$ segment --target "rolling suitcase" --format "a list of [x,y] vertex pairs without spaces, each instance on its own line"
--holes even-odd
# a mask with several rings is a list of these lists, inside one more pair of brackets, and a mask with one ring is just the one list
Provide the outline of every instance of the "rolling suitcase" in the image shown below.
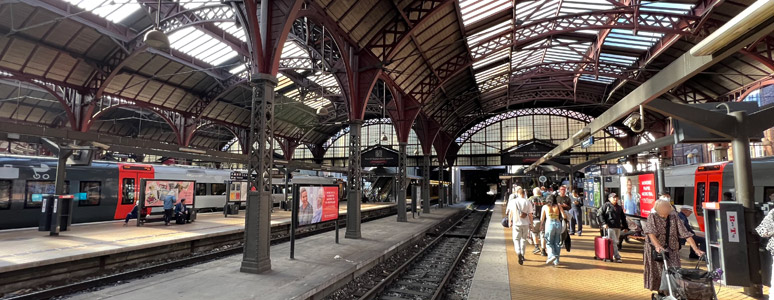
[[614,256],[613,245],[612,240],[606,237],[595,237],[594,245],[595,251],[595,259],[599,259],[605,261],[613,261],[614,259],[613,254]]

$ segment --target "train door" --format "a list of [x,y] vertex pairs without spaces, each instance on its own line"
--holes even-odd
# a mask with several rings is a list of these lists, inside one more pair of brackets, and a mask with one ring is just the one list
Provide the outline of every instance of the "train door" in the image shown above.
[[140,183],[141,179],[150,179],[154,178],[154,174],[153,167],[149,165],[123,164],[119,164],[119,181],[117,208],[114,218],[117,219],[123,219],[127,214],[131,212],[135,204],[135,200],[140,197]]
[[722,175],[725,164],[720,165],[702,166],[697,168],[695,179],[694,192],[694,210],[698,224],[701,230],[704,231],[703,204],[705,202],[719,202],[722,198]]

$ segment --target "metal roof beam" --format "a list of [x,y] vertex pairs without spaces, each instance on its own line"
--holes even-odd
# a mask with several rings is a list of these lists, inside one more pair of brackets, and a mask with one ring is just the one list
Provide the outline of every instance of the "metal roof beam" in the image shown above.
[[[727,47],[713,55],[699,56],[694,56],[687,52],[671,63],[619,101],[599,117],[586,126],[586,130],[592,134],[610,125],[633,111],[640,105],[644,105],[684,82],[715,64],[734,54],[763,37],[774,31],[774,23],[771,22],[753,30],[748,34],[731,43]],[[578,142],[571,138],[561,143],[546,156],[541,158],[529,167],[533,169],[553,156],[557,156],[573,147]]]

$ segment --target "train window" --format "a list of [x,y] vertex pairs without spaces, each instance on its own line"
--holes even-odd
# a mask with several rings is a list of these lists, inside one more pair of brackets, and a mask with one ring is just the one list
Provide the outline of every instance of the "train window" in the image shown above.
[[0,209],[9,209],[10,207],[12,191],[13,182],[10,180],[0,180]]
[[82,199],[78,202],[78,206],[98,206],[100,202],[101,196],[101,182],[95,181],[81,181],[80,184],[80,193],[86,193],[86,199]]
[[225,195],[226,193],[226,188],[225,184],[221,183],[212,183],[211,186],[211,194],[214,195]]
[[685,203],[685,188],[683,187],[675,187],[673,192],[671,194],[673,200],[675,205],[684,205]]
[[705,199],[706,183],[704,182],[699,182],[696,186],[696,197],[695,202],[696,206],[695,207],[695,211],[697,215],[703,217],[703,211],[702,206]]
[[762,202],[765,203],[769,203],[774,202],[774,187],[769,187],[764,187],[764,199],[762,199]]
[[711,202],[718,202],[719,200],[719,195],[720,191],[719,184],[718,182],[710,182],[709,187],[709,197],[708,201]]
[[123,189],[122,190],[122,199],[121,204],[134,204],[135,200],[135,179],[133,178],[124,178],[122,182]]
[[207,195],[206,188],[206,183],[196,183],[195,188],[195,194],[196,196]]
[[[26,183],[25,208],[40,208],[42,205],[42,194],[55,194],[55,181],[27,181]],[[65,180],[65,194],[69,194],[69,182]]]

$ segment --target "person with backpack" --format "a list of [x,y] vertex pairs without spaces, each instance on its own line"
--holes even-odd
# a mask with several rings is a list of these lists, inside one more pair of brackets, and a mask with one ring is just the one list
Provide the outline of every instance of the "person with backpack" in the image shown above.
[[560,252],[561,249],[559,244],[561,240],[562,222],[567,219],[564,209],[559,204],[555,196],[550,194],[545,201],[546,203],[543,207],[541,213],[541,223],[546,241],[547,246],[551,251],[545,264],[549,264],[553,263],[555,267],[559,264]]
[[540,214],[543,204],[543,199],[541,189],[537,187],[534,187],[532,196],[528,199],[532,204],[533,217],[532,226],[532,237],[535,247],[532,254],[538,254],[545,253],[545,239],[541,239],[540,224]]
[[515,250],[518,256],[518,261],[520,265],[523,265],[526,244],[532,222],[532,204],[525,198],[525,192],[522,187],[517,186],[514,193],[516,198],[510,200],[508,204],[508,211],[509,225],[512,229],[512,236]]
[[[619,204],[619,196],[611,192],[610,202],[604,204],[598,212],[598,216],[602,222],[602,226],[611,240],[613,245],[617,245],[620,237],[621,231],[628,232],[629,228],[625,217],[623,208]],[[622,262],[618,247],[613,247],[614,253],[614,257],[617,263],[622,263]]]

